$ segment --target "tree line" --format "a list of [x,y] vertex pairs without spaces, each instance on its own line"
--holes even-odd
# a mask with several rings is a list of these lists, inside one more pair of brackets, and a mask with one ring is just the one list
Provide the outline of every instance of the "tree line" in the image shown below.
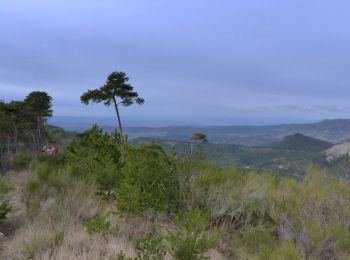
[[11,161],[19,151],[28,150],[37,152],[41,150],[46,141],[45,123],[48,118],[52,116],[52,97],[45,92],[39,91],[33,91],[26,96],[23,100],[15,100],[7,102],[0,100],[0,168],[6,168]]
[[[15,155],[21,150],[40,151],[46,143],[45,123],[49,117],[51,117],[53,112],[52,107],[52,97],[45,92],[39,91],[33,91],[24,100],[7,102],[0,100],[0,169],[4,167],[4,162],[8,162],[10,157]],[[91,102],[94,103],[102,103],[107,106],[113,106],[116,114],[122,163],[126,158],[126,139],[123,132],[122,122],[120,114],[120,106],[128,107],[136,103],[140,105],[144,104],[145,100],[139,96],[138,92],[134,91],[134,87],[129,82],[128,76],[123,71],[114,71],[108,76],[104,85],[98,89],[88,90],[80,96],[81,102],[87,105]],[[205,134],[201,133],[195,133],[191,138],[191,155],[193,148],[193,142],[207,142],[207,138]]]

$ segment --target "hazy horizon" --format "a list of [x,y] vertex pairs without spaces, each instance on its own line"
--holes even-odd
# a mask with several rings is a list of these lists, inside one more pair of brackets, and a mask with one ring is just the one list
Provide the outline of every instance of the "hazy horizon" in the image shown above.
[[121,110],[123,120],[131,121],[135,118],[146,120],[201,124],[262,124],[308,122],[321,120],[325,118],[349,118],[350,106],[348,101],[350,80],[347,70],[350,64],[350,32],[348,28],[350,18],[347,13],[350,3],[346,1],[331,2],[314,0],[281,2],[276,0],[260,1],[256,0],[242,1],[170,1],[166,0],[117,2],[113,1],[42,1],[5,0],[0,3],[0,98],[5,100],[22,99],[32,90],[46,90],[54,99],[54,116],[114,117],[114,110],[101,105],[85,106],[78,99],[84,91],[101,86],[109,73],[115,70],[125,71],[130,78],[130,82],[146,101],[142,107],[136,106]]
[[[309,119],[305,120],[286,118],[250,118],[190,118],[182,117],[169,119],[163,118],[158,119],[133,117],[127,117],[123,123],[123,127],[147,127],[151,128],[166,127],[209,127],[232,126],[265,126],[274,125],[297,124],[306,124],[317,123],[323,120],[327,120],[329,118],[317,119]],[[86,130],[90,128],[94,123],[102,127],[115,128],[117,123],[115,117],[105,117],[83,116],[54,116],[49,119],[48,123],[57,126],[62,127],[69,131]],[[337,119],[347,119],[345,118],[334,118]]]

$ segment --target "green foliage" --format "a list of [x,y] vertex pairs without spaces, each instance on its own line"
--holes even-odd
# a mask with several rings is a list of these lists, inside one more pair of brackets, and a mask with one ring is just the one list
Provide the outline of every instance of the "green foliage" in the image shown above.
[[176,173],[175,166],[161,147],[155,144],[149,144],[128,150],[128,157],[123,168],[123,176],[120,185],[116,186],[117,200],[119,209],[123,212],[132,213],[139,213],[150,208],[156,211],[161,211],[172,212],[177,210],[179,205],[179,200],[177,192],[179,186]]
[[21,153],[17,153],[14,158],[14,168],[17,170],[23,170],[28,168],[33,158],[33,156],[28,152],[19,152]]
[[0,208],[0,220],[3,219],[5,219],[8,212],[11,211],[11,207],[8,202],[4,201],[2,203],[1,201]]
[[73,141],[71,145],[68,148],[68,153],[66,159],[66,164],[71,170],[74,175],[87,178],[91,178],[97,181],[101,192],[107,195],[110,195],[115,186],[120,184],[121,172],[120,154],[118,146],[119,138],[115,135],[110,135],[102,133],[102,130],[95,125],[92,129],[84,133],[81,137],[79,141]]
[[46,154],[42,154],[38,156],[35,158],[37,162],[41,163],[45,163],[49,164],[51,168],[58,169],[64,167],[66,164],[66,159],[67,155],[65,151],[61,151],[61,152],[54,156],[47,156]]
[[126,106],[130,106],[135,102],[138,104],[144,104],[144,99],[140,98],[137,92],[133,91],[133,88],[128,82],[129,79],[124,72],[112,72],[108,77],[105,85],[97,89],[93,90],[89,90],[81,96],[81,101],[85,104],[89,104],[90,101],[97,103],[103,102],[104,104],[109,106],[116,98],[120,98],[120,104]]
[[50,125],[46,125],[46,128],[47,140],[49,144],[58,146],[63,147],[65,147],[70,144],[72,140],[77,139],[78,135],[78,134],[74,132],[66,131],[63,129],[59,127]]
[[236,231],[231,237],[231,245],[227,250],[233,258],[250,259],[278,259],[282,254],[285,259],[292,259],[296,255],[309,255],[317,259],[322,252],[331,251],[341,254],[349,254],[348,247],[348,224],[347,217],[350,212],[350,207],[348,201],[350,194],[350,185],[344,180],[328,175],[315,167],[309,167],[307,176],[303,181],[287,178],[279,180],[268,174],[262,174],[231,168],[220,168],[207,163],[194,161],[191,165],[183,159],[177,167],[180,180],[180,191],[184,193],[184,203],[189,209],[197,206],[208,211],[211,226]]
[[9,192],[12,188],[11,187],[3,176],[0,176],[0,220],[3,219],[5,219],[8,212],[11,211],[11,207],[9,203],[5,197],[5,194]]
[[102,213],[99,212],[90,220],[85,221],[83,224],[89,234],[93,234],[97,233],[103,235],[105,235],[110,231],[111,227],[111,223],[107,220],[107,216],[102,214]]
[[263,257],[260,259],[273,260],[288,260],[305,259],[304,255],[298,247],[294,244],[290,242],[283,242],[274,247],[273,250],[270,255],[267,256],[263,258]]
[[127,257],[123,251],[122,251],[118,253],[116,257],[111,258],[110,260],[135,260],[134,258],[128,257]]
[[123,130],[119,110],[120,105],[125,107],[133,105],[135,103],[141,105],[144,103],[144,99],[140,97],[138,93],[133,90],[133,86],[128,83],[129,79],[124,72],[119,72],[115,71],[110,74],[107,78],[106,84],[99,88],[100,89],[89,90],[82,95],[81,98],[82,103],[89,104],[90,102],[99,103],[103,102],[107,106],[113,104],[117,116],[119,128],[119,133],[121,149],[122,161],[125,162],[125,148],[126,150],[125,138],[123,134]]
[[136,239],[135,244],[135,248],[137,252],[137,259],[140,260],[151,260],[155,259],[159,260],[164,259],[164,257],[166,253],[165,246],[164,246],[161,238],[155,238],[154,235],[150,234],[146,236],[141,238]]
[[191,210],[184,217],[180,218],[177,222],[177,229],[170,231],[166,234],[165,239],[167,241],[168,249],[171,255],[176,259],[184,260],[195,259],[203,259],[205,258],[202,254],[211,248],[215,246],[219,239],[218,233],[213,234],[209,234],[206,230],[207,230],[208,221],[206,217],[198,210]]
[[193,134],[191,138],[191,140],[196,141],[200,141],[205,143],[209,140],[207,140],[207,135],[201,132],[197,132]]
[[26,167],[30,159],[27,153],[40,150],[46,138],[44,122],[45,123],[48,117],[52,116],[51,104],[52,98],[45,92],[36,91],[31,93],[22,101],[13,101],[6,103],[0,100],[0,168],[8,170],[7,169],[14,167],[20,169]]
[[45,120],[45,118],[50,117],[52,116],[52,112],[53,112],[51,108],[52,106],[52,97],[49,96],[46,92],[38,91],[33,91],[25,98],[25,102],[28,106],[36,115],[41,120]]
[[11,186],[4,177],[0,175],[0,193],[5,194],[9,192],[12,188]]

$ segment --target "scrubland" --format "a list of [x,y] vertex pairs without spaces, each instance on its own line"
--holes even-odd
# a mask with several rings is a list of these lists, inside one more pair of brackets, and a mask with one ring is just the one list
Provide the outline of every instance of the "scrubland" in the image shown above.
[[8,199],[12,210],[16,209],[17,215],[9,212],[0,227],[20,219],[13,230],[1,238],[1,255],[3,259],[187,259],[275,259],[350,259],[350,184],[345,180],[330,175],[311,165],[306,176],[302,180],[286,177],[278,179],[267,173],[259,174],[252,171],[235,168],[221,168],[203,160],[200,155],[185,158],[173,153],[165,153],[160,146],[152,143],[135,147],[127,147],[127,157],[125,162],[121,162],[117,135],[105,134],[95,127],[69,146],[67,150],[52,158],[39,156],[31,161],[28,170],[11,173],[0,181],[0,190],[3,201]]

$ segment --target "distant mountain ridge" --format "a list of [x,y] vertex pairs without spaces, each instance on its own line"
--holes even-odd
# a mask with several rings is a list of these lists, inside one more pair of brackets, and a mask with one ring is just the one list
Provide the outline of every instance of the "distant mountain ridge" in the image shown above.
[[[337,143],[350,138],[350,119],[327,119],[316,123],[300,124],[288,124],[257,126],[198,126],[179,126],[157,127],[126,127],[125,131],[128,135],[130,139],[141,137],[147,137],[167,140],[188,141],[194,132],[203,132],[208,135],[209,142],[213,143],[228,144],[233,144],[249,146],[267,145],[280,140],[286,136],[298,133],[328,142]],[[104,131],[114,131],[115,126],[103,125]],[[60,122],[59,126],[65,128],[64,122]],[[88,126],[86,125],[84,129],[86,130]],[[83,129],[77,129],[83,131]]]
[[297,133],[327,142],[337,143],[350,138],[350,119],[335,119],[333,120],[324,120],[316,123],[304,124],[289,124],[258,126],[219,126],[197,127],[190,126],[162,127],[153,128],[141,127],[134,127],[126,128],[126,131],[130,138],[145,137],[157,138],[167,140],[188,141],[194,132],[203,132],[207,134],[210,143],[233,144],[249,146],[267,145],[278,141],[289,135]]

